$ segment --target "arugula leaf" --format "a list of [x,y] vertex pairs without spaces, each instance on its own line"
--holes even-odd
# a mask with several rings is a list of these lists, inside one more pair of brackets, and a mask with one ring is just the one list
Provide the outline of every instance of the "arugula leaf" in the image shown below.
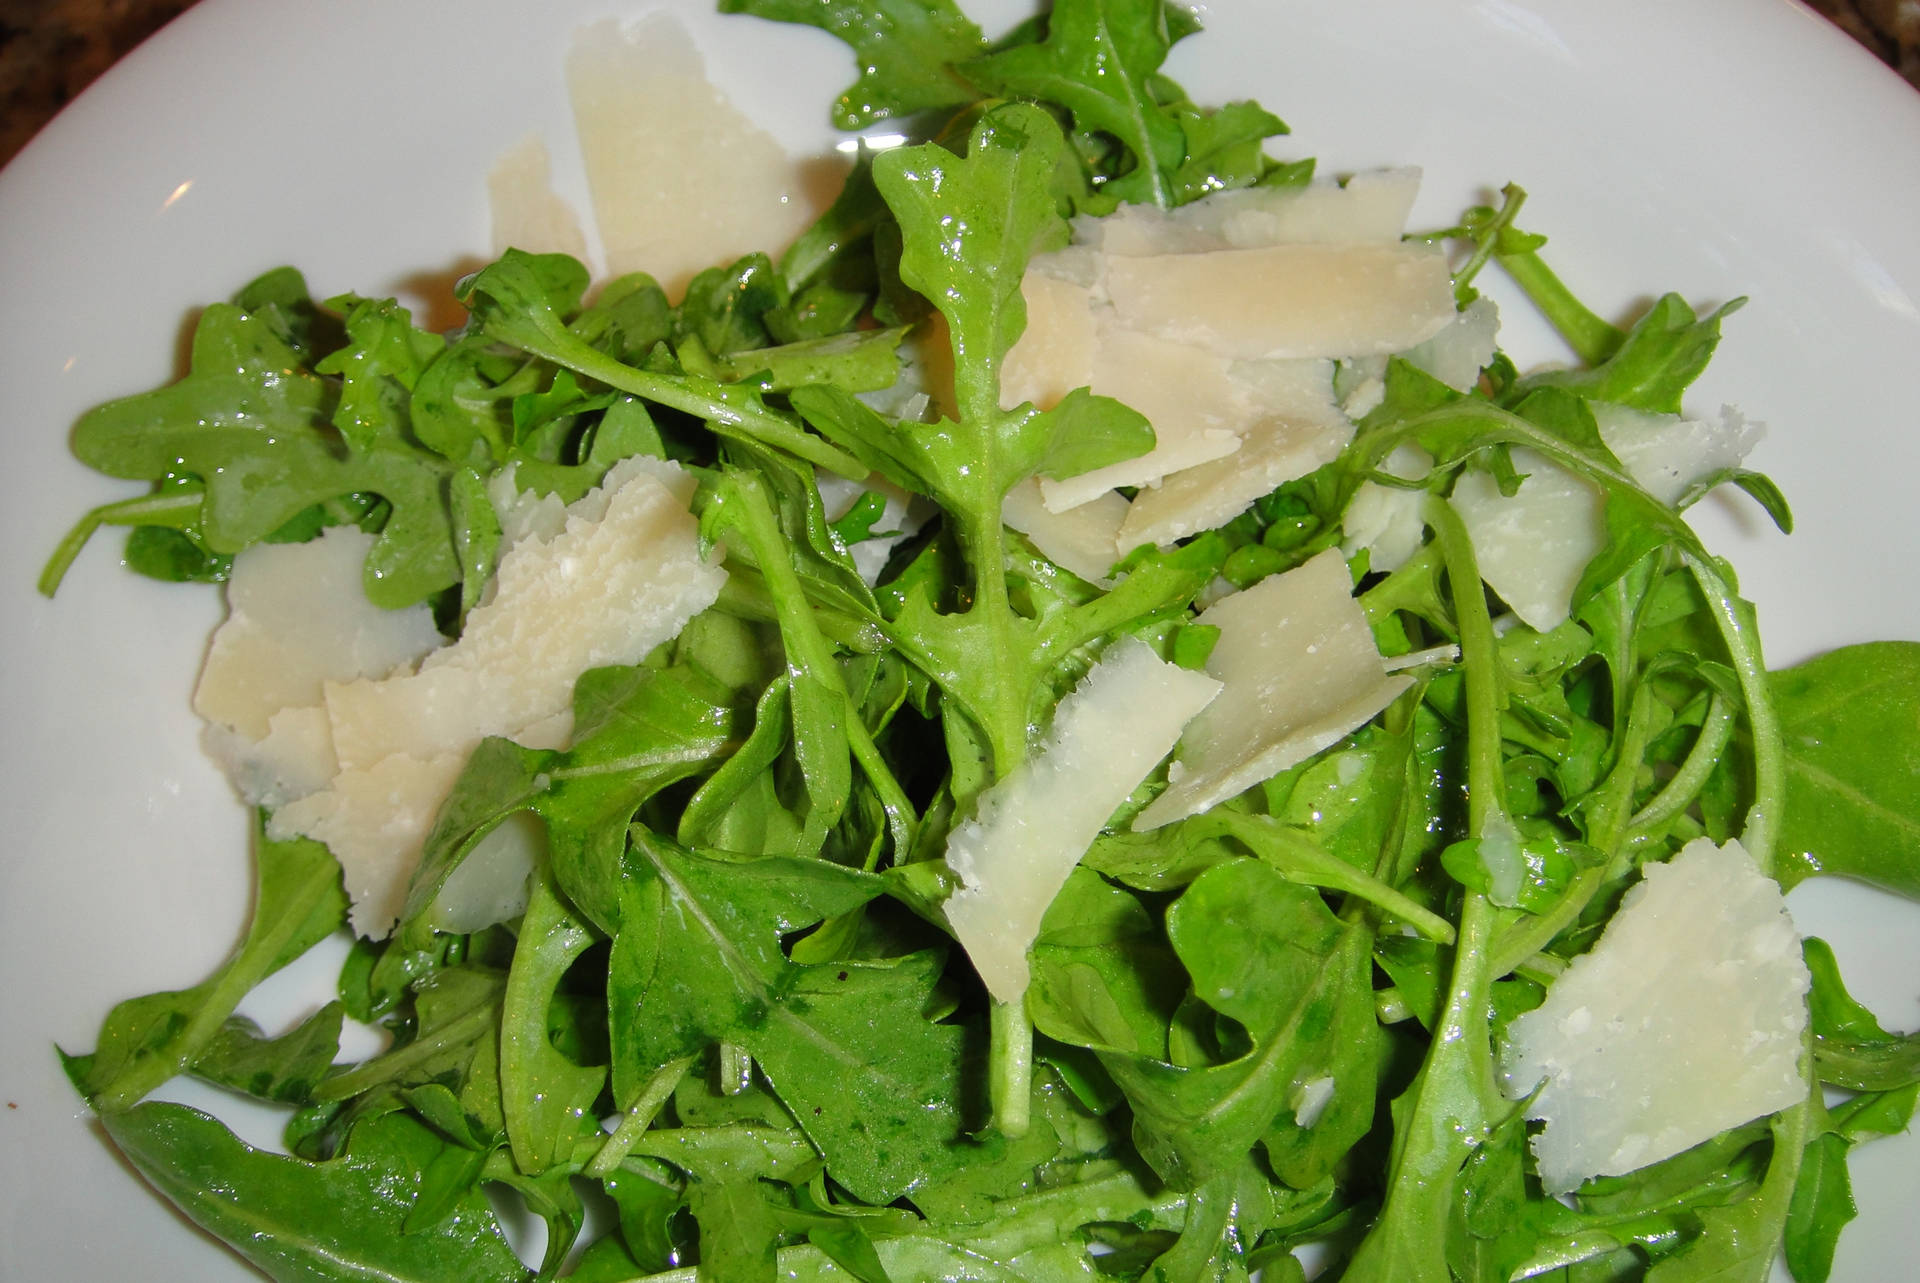
[[832,124],[842,130],[860,130],[883,119],[969,103],[977,95],[953,68],[983,48],[981,32],[950,0],[776,0],[720,0],[720,11],[815,26],[845,41],[852,49],[861,71],[857,81],[834,102]]
[[1060,104],[1070,112],[1079,131],[1108,133],[1131,151],[1132,167],[1106,183],[1106,193],[1123,200],[1169,208],[1176,202],[1170,177],[1186,157],[1186,139],[1180,123],[1160,105],[1155,95],[1157,73],[1173,41],[1164,0],[1057,0],[1048,18],[1045,41],[1007,48],[963,65],[961,73],[986,92]]
[[1780,833],[1782,859],[1777,874],[1788,887],[1817,873],[1855,877],[1912,898],[1920,898],[1920,790],[1920,743],[1913,732],[1920,726],[1920,643],[1882,642],[1845,647],[1769,676],[1769,690],[1778,706],[1787,753],[1787,797]]
[[188,990],[152,994],[118,1004],[103,1023],[94,1053],[76,1057],[62,1055],[68,1075],[82,1095],[103,1115],[127,1109],[167,1080],[184,1071],[223,1034],[227,1021],[242,998],[261,981],[306,952],[344,922],[347,904],[338,865],[323,845],[303,838],[279,843],[266,838],[263,823],[255,828],[256,896],[247,933],[234,955],[208,979]]

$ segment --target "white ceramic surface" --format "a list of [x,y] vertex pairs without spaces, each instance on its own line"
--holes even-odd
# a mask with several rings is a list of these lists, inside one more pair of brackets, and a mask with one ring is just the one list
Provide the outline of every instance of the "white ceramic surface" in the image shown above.
[[[333,0],[205,0],[89,90],[0,176],[0,364],[5,500],[0,506],[0,806],[9,834],[0,852],[0,1277],[217,1282],[253,1276],[145,1191],[105,1144],[58,1072],[52,1044],[85,1050],[114,1000],[197,981],[234,943],[249,899],[244,812],[199,750],[187,698],[217,597],[137,580],[115,566],[117,536],[98,539],[51,603],[31,588],[41,559],[82,509],[132,489],[89,474],[67,456],[66,431],[86,407],[169,377],[192,309],[282,261],[302,266],[319,296],[348,289],[426,297],[487,247],[483,176],[499,152],[534,128],[546,133],[563,191],[581,192],[560,70],[568,32],[588,19],[655,8],[646,0]],[[1777,663],[1854,639],[1920,636],[1920,530],[1910,499],[1920,460],[1920,95],[1788,0],[1214,0],[1205,33],[1177,49],[1169,69],[1203,101],[1255,95],[1295,126],[1276,154],[1319,156],[1328,170],[1417,162],[1429,175],[1416,221],[1437,224],[1508,179],[1533,192],[1524,223],[1553,236],[1552,260],[1573,287],[1608,314],[1666,288],[1705,304],[1748,294],[1695,404],[1732,401],[1773,428],[1756,461],[1786,486],[1801,522],[1792,540],[1768,533],[1751,505],[1711,503],[1699,520],[1711,544],[1736,559]],[[846,51],[816,31],[716,17],[682,2],[716,78],[793,149],[827,144],[825,105],[852,75]],[[1920,1026],[1920,911],[1843,886],[1814,886],[1793,899],[1804,927],[1831,937],[1862,995],[1894,1026]],[[1920,1254],[1920,1142],[1909,1138],[1864,1150],[1853,1169],[1862,1218],[1842,1244],[1837,1279],[1907,1278]],[[326,987],[317,972],[288,979],[251,1009],[282,1025]],[[1554,355],[1520,307],[1510,308],[1509,343],[1531,357]]]

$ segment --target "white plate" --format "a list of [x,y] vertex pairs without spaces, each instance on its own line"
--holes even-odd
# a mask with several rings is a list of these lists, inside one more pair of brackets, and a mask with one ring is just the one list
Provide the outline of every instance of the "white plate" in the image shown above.
[[[199,750],[187,700],[204,639],[219,610],[214,593],[147,583],[116,569],[113,533],[87,550],[54,603],[32,593],[39,562],[79,512],[128,488],[87,473],[66,454],[66,430],[86,407],[169,377],[191,309],[283,261],[303,266],[316,292],[421,293],[487,248],[483,178],[494,157],[532,128],[546,132],[563,188],[580,192],[560,74],[567,33],[589,19],[653,7],[644,1],[376,0],[204,0],[76,102],[0,176],[0,355],[8,494],[0,509],[0,812],[10,827],[0,872],[0,1278],[243,1280],[249,1272],[178,1219],[116,1160],[59,1074],[51,1046],[86,1049],[114,1000],[197,981],[233,944],[249,897],[243,812]],[[1206,33],[1177,49],[1170,68],[1203,102],[1255,95],[1296,128],[1277,153],[1320,156],[1330,170],[1417,162],[1430,176],[1417,218],[1436,224],[1507,179],[1532,191],[1525,224],[1553,235],[1552,261],[1582,295],[1610,314],[1666,288],[1705,304],[1749,294],[1696,403],[1732,401],[1773,428],[1756,461],[1789,489],[1802,529],[1790,541],[1768,533],[1749,504],[1714,505],[1701,518],[1710,542],[1737,560],[1777,663],[1854,639],[1920,636],[1920,525],[1910,517],[1920,447],[1920,96],[1808,12],[1781,0],[1532,0],[1216,0]],[[826,102],[850,79],[851,58],[821,32],[711,16],[690,0],[684,9],[717,79],[795,150],[824,145]],[[1803,924],[1832,938],[1859,991],[1895,1026],[1920,1025],[1920,911],[1838,886],[1795,896]],[[1862,1218],[1842,1243],[1837,1279],[1905,1278],[1920,1255],[1920,1142],[1869,1147],[1853,1169]]]

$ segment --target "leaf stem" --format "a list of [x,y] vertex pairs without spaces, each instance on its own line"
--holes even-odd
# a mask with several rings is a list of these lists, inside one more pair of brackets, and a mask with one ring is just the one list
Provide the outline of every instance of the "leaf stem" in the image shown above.
[[1751,606],[1741,599],[1709,559],[1688,548],[1681,553],[1686,565],[1698,582],[1733,662],[1747,708],[1754,758],[1754,795],[1740,841],[1762,872],[1772,872],[1775,838],[1785,794],[1784,745],[1780,723],[1769,688],[1757,628]]
[[1024,999],[1011,1003],[994,1002],[990,1019],[991,1057],[989,1092],[994,1127],[1003,1135],[1012,1138],[1024,1137],[1030,1126],[1031,1093],[1033,1061],[1033,1030],[1026,1014]]
[[156,526],[178,529],[188,526],[200,515],[205,495],[198,485],[139,496],[94,507],[82,517],[56,547],[38,578],[37,589],[43,596],[53,597],[65,574],[91,537],[103,525],[136,526]]
[[696,1057],[688,1056],[670,1062],[657,1071],[646,1083],[599,1151],[581,1170],[584,1175],[598,1179],[614,1172],[648,1129],[684,1077]]

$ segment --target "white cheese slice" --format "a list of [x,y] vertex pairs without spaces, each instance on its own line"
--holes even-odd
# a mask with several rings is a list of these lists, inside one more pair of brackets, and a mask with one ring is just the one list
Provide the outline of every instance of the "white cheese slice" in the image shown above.
[[1250,188],[1217,193],[1167,212],[1145,205],[1126,205],[1108,218],[1075,220],[1075,238],[1117,257],[1305,243],[1398,242],[1418,191],[1421,175],[1417,167],[1360,172],[1341,184],[1328,180],[1293,188]]
[[215,633],[193,697],[193,708],[209,723],[207,743],[250,803],[272,805],[333,774],[333,753],[323,720],[282,711],[319,708],[325,682],[384,676],[417,660],[443,641],[425,604],[391,612],[369,603],[362,588],[363,566],[375,537],[352,527],[333,527],[306,543],[256,545],[236,555],[226,590],[230,615]]
[[1156,445],[1146,453],[1069,478],[1041,480],[1041,492],[1048,509],[1061,513],[1093,500],[1117,487],[1149,485],[1173,473],[1233,454],[1242,445],[1241,429],[1252,421],[1256,407],[1246,386],[1230,376],[1231,362],[1213,351],[1105,324],[1100,329],[1090,390],[1118,400],[1144,415],[1155,429]]
[[[541,722],[563,728],[575,679],[589,667],[636,663],[717,597],[725,573],[700,558],[696,523],[686,507],[694,480],[676,464],[637,455],[614,465],[601,486],[569,507],[565,530],[548,541],[530,537],[512,547],[500,559],[493,596],[470,613],[460,640],[429,655],[414,673],[326,686],[336,752],[343,769],[366,768],[396,753],[424,759],[445,752],[466,752],[487,735],[514,735]],[[545,738],[565,742],[564,730],[551,728]]]
[[[1527,475],[1515,496],[1501,496],[1490,474],[1476,470],[1462,473],[1452,499],[1469,532],[1484,579],[1527,625],[1544,632],[1567,619],[1572,595],[1587,565],[1605,543],[1604,504],[1597,489],[1531,450],[1519,446],[1511,451],[1515,469]],[[1635,480],[1663,503],[1675,504],[1695,482],[1741,463],[1762,434],[1763,428],[1726,409],[1718,420],[1691,420],[1595,402],[1593,410],[1603,438]]]
[[478,840],[446,878],[427,913],[433,929],[452,934],[467,934],[524,913],[529,897],[529,878],[547,851],[545,823],[530,811],[516,811]]
[[1797,935],[1776,882],[1761,873],[1737,841],[1722,847],[1699,837],[1666,863],[1645,866],[1643,880],[1630,889],[1598,942],[1551,984],[1542,1006],[1513,1020],[1501,1058],[1505,1093],[1520,1100],[1544,1082],[1527,1115],[1547,1124],[1532,1142],[1543,1185],[1549,1193],[1567,1192],[1594,1175],[1620,1175],[1681,1152],[1721,1132],[1804,1100],[1807,1089],[1798,1069],[1810,982]]
[[1502,496],[1492,474],[1474,468],[1463,472],[1456,483],[1451,500],[1469,534],[1483,579],[1521,620],[1534,629],[1545,632],[1568,619],[1572,595],[1587,565],[1606,543],[1602,498],[1591,485],[1530,449],[1517,446],[1510,451],[1514,470],[1525,475],[1514,496]]
[[1333,401],[1331,361],[1238,362],[1231,368],[1233,381],[1258,409],[1245,426],[1243,443],[1235,453],[1172,473],[1135,496],[1118,536],[1121,553],[1148,543],[1166,545],[1196,532],[1221,526],[1284,482],[1302,477],[1336,458],[1353,438],[1354,426]]
[[610,19],[580,29],[568,57],[567,79],[599,235],[611,274],[648,271],[676,298],[696,272],[753,251],[778,251],[809,224],[840,185],[842,174],[793,160],[706,79],[702,59],[681,23],[657,14],[628,29]]
[[1233,796],[1335,743],[1375,715],[1411,684],[1412,677],[1387,675],[1361,606],[1353,599],[1350,572],[1338,552],[1330,549],[1291,571],[1269,577],[1208,607],[1196,621],[1221,630],[1205,670],[1224,684],[1221,697],[1194,719],[1182,736],[1169,787],[1134,819],[1134,830],[1147,831],[1193,815]]
[[1038,481],[1030,477],[1011,489],[1003,502],[1002,518],[1005,525],[1027,536],[1045,557],[1091,583],[1104,586],[1111,585],[1110,572],[1118,558],[1117,533],[1130,508],[1127,499],[1111,489],[1093,500],[1063,513],[1054,513],[1045,506]]
[[1001,407],[1008,410],[1027,402],[1045,411],[1058,404],[1070,391],[1093,384],[1096,329],[1093,301],[1088,287],[1037,271],[1028,271],[1020,288],[1026,309],[1026,329],[1003,359],[1000,373]]
[[[597,488],[564,510],[565,527],[550,535],[528,529],[501,557],[491,598],[470,612],[462,638],[427,655],[415,671],[349,681],[315,681],[311,704],[282,709],[271,720],[267,746],[318,737],[328,753],[328,769],[316,780],[306,775],[272,817],[268,831],[278,838],[300,834],[324,841],[341,864],[353,905],[351,923],[361,935],[383,936],[396,922],[426,834],[473,747],[486,736],[506,736],[532,748],[564,748],[572,733],[572,685],[591,666],[636,663],[717,597],[725,575],[700,557],[697,525],[687,506],[694,480],[675,463],[638,456],[617,463]],[[488,843],[474,872],[457,883],[444,910],[462,923],[512,900],[522,879],[510,834]]]
[[[1423,545],[1425,534],[1424,506],[1426,491],[1397,488],[1366,480],[1356,490],[1341,519],[1344,533],[1343,552],[1350,557],[1362,548],[1369,552],[1369,569],[1388,573],[1403,566]],[[1418,446],[1403,443],[1388,454],[1377,470],[1388,475],[1412,480],[1425,476],[1432,469],[1432,456]]]
[[945,901],[945,915],[995,1000],[1016,1003],[1026,991],[1030,974],[1027,954],[1049,905],[1110,817],[1166,755],[1185,724],[1221,690],[1218,681],[1160,660],[1144,642],[1130,638],[1117,642],[1058,707],[1048,738],[1023,765],[982,794],[975,816],[956,827],[947,840],[946,859],[962,886]]
[[581,260],[586,257],[586,242],[578,216],[570,205],[551,188],[550,159],[545,143],[538,135],[529,135],[500,156],[487,176],[487,182],[492,223],[492,248],[496,258],[512,247],[531,253],[563,252]]
[[1698,480],[1739,466],[1765,433],[1763,425],[1745,420],[1736,410],[1724,406],[1717,420],[1685,419],[1678,415],[1652,413],[1618,405],[1596,402],[1591,405],[1603,440],[1640,484],[1664,503],[1673,507]]
[[279,841],[302,835],[323,842],[341,865],[343,884],[352,903],[348,922],[359,935],[383,938],[398,921],[427,834],[465,764],[465,752],[448,752],[421,759],[398,753],[366,767],[343,769],[321,790],[280,807],[269,819],[268,835]]
[[1470,392],[1478,382],[1480,373],[1496,354],[1499,323],[1497,304],[1482,295],[1469,304],[1444,328],[1432,337],[1401,354],[1405,360],[1457,391]]
[[1408,243],[1374,244],[1295,244],[1194,253],[1109,258],[1105,283],[1119,320],[1129,327],[1240,359],[1338,357],[1399,352],[1433,337],[1457,315],[1447,261],[1437,249]]

